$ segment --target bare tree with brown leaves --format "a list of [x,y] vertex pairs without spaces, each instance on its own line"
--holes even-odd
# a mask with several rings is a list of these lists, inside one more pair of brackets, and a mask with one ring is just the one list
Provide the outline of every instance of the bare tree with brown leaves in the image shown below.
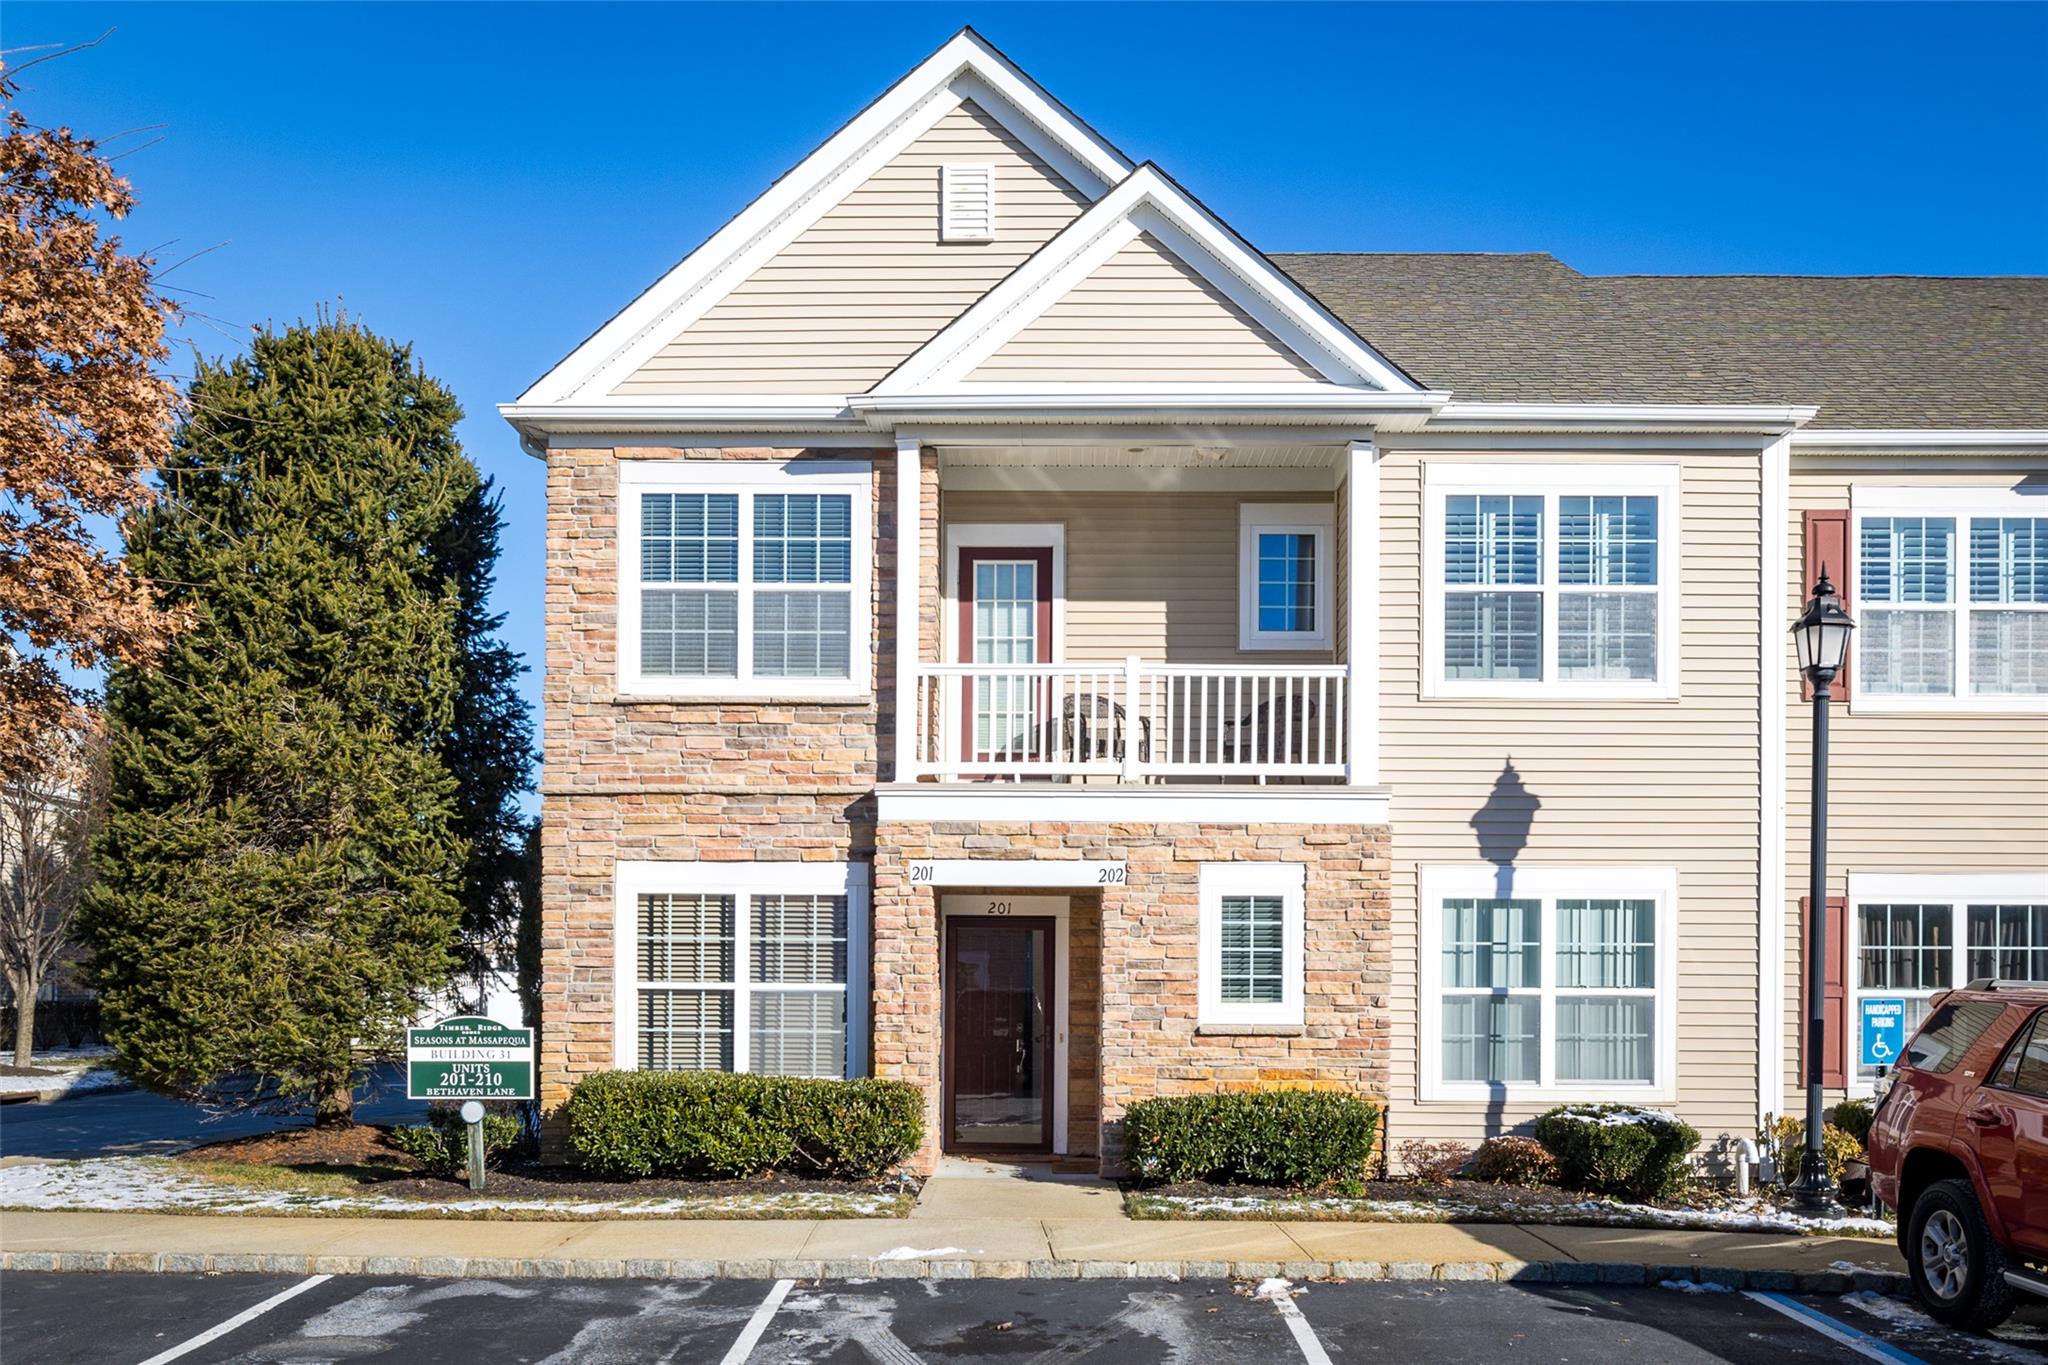
[[103,727],[95,720],[85,726],[38,737],[38,748],[45,760],[0,788],[0,968],[11,987],[16,1007],[14,1050],[16,1066],[31,1065],[37,997],[71,940],[70,931],[82,894],[92,877],[91,849],[107,813],[109,767]]
[[94,538],[92,518],[123,518],[155,496],[147,475],[171,452],[179,392],[153,368],[169,355],[164,330],[177,308],[159,292],[152,257],[124,253],[119,238],[102,235],[102,221],[125,218],[136,198],[92,138],[33,125],[16,106],[17,85],[0,53],[0,104],[6,111],[0,136],[0,785],[31,775],[45,756],[34,746],[84,723],[85,692],[61,673],[60,662],[79,670],[151,662],[179,621],[159,607],[149,587]]

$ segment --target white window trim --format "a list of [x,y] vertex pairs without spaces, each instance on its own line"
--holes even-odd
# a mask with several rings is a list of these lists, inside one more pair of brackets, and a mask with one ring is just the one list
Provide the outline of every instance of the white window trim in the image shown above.
[[[638,1070],[637,900],[642,895],[706,895],[735,897],[733,1072],[744,1073],[748,1064],[749,996],[758,987],[750,982],[751,922],[748,897],[775,895],[844,895],[847,905],[846,1051],[842,1075],[850,1078],[867,1074],[869,998],[869,863],[716,863],[670,861],[618,861],[614,870],[614,1067],[620,1070]],[[818,990],[816,984],[788,989]]]
[[[1323,650],[1331,647],[1332,629],[1334,506],[1327,503],[1249,503],[1240,503],[1238,647],[1241,652],[1292,650]],[[1258,628],[1257,537],[1263,533],[1311,534],[1315,539],[1314,592],[1314,628],[1308,632],[1265,631]]]
[[1983,873],[1849,873],[1847,880],[1847,907],[1842,970],[1846,1013],[1845,1064],[1846,1092],[1854,1097],[1867,1097],[1874,1093],[1873,1079],[1861,1076],[1859,1030],[1862,999],[1925,998],[1941,992],[1906,991],[1896,988],[1863,988],[1860,983],[1861,925],[1860,907],[1865,904],[1947,904],[1951,913],[1951,988],[1967,984],[1968,947],[1966,908],[1970,903],[2048,903],[2048,870]]
[[[1296,863],[1204,863],[1199,870],[1198,936],[1198,1026],[1245,1026],[1304,1027],[1305,1023],[1305,968],[1304,963],[1306,866]],[[1278,1003],[1222,1002],[1221,997],[1221,915],[1223,898],[1235,896],[1277,896],[1283,901],[1283,996]]]
[[[1424,539],[1422,568],[1424,647],[1421,694],[1424,699],[1499,698],[1669,700],[1680,696],[1680,642],[1682,634],[1679,548],[1681,469],[1676,463],[1625,462],[1569,464],[1430,460],[1424,464]],[[1542,679],[1536,680],[1477,680],[1444,678],[1445,507],[1448,496],[1473,493],[1544,496],[1542,594],[1544,598]],[[1557,675],[1559,593],[1600,591],[1596,588],[1565,588],[1558,582],[1558,498],[1565,496],[1610,496],[1633,494],[1658,497],[1658,553],[1656,678],[1648,680],[1562,680]],[[1500,591],[1539,591],[1534,586]]]
[[[778,462],[667,460],[619,461],[617,690],[621,696],[648,699],[724,699],[746,697],[795,700],[857,700],[872,694],[873,576],[876,557],[872,526],[873,471],[868,460],[807,459]],[[844,679],[757,677],[753,674],[753,511],[749,494],[847,493],[851,502],[851,542],[849,676]],[[739,494],[739,572],[736,583],[688,585],[738,594],[737,676],[730,677],[645,676],[640,669],[640,493],[675,492]],[[761,585],[776,592],[782,585]]]
[[[1867,687],[1860,664],[1860,630],[1851,634],[1849,709],[1874,714],[1929,714],[1965,712],[2048,715],[2048,695],[1978,695],[1970,692],[1971,643],[1967,617],[1973,605],[1969,600],[1968,523],[1971,517],[2048,517],[2048,486],[2030,485],[1970,487],[1854,484],[1851,489],[1849,541],[1852,616],[1860,617],[1867,607],[1861,596],[1861,531],[1863,519],[1898,516],[1952,518],[1956,524],[1950,543],[1950,577],[1954,599],[1946,604],[1872,604],[1871,609],[1944,611],[1953,624],[1953,691],[1945,695],[1878,693]],[[2048,607],[2029,608],[2026,604],[2009,604],[2012,608],[2048,611]],[[1801,600],[1812,585],[1801,584]],[[2008,609],[1989,603],[1987,609]]]
[[[1505,1099],[1674,1103],[1677,1095],[1678,947],[1678,877],[1675,867],[1501,867],[1493,865],[1424,866],[1420,870],[1419,1070],[1421,1102],[1466,1102]],[[1656,976],[1652,1081],[1645,1083],[1559,1082],[1555,1077],[1557,996],[1605,993],[1593,990],[1559,990],[1556,984],[1556,900],[1582,898],[1653,899],[1656,904]],[[1469,897],[1541,899],[1539,986],[1522,991],[1541,997],[1539,1081],[1506,1083],[1447,1081],[1442,1077],[1442,901]]]

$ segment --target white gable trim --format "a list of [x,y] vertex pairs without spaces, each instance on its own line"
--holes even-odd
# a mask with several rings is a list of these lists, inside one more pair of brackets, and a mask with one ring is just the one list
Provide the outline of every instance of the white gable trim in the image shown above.
[[996,392],[996,386],[968,383],[965,377],[1124,246],[1147,231],[1336,386],[1410,395],[1419,392],[1417,385],[1245,243],[1163,173],[1149,163],[1138,168],[1002,282],[881,381],[871,392],[877,397]]
[[973,30],[965,29],[927,58],[537,381],[518,399],[518,408],[602,398],[872,174],[965,101],[977,103],[1091,199],[1129,175],[1132,163],[1049,96]]

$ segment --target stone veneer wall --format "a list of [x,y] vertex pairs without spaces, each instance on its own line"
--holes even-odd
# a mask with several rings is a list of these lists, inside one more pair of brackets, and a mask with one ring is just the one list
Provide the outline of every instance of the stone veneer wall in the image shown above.
[[[1386,1012],[1391,947],[1388,840],[1386,827],[1023,824],[889,822],[878,831],[874,872],[874,1072],[926,1088],[928,1135],[917,1164],[928,1171],[938,1155],[941,1052],[937,892],[909,885],[907,863],[922,859],[979,857],[991,860],[990,888],[1002,887],[1001,858],[1124,860],[1129,884],[1100,892],[1100,1145],[1104,1172],[1121,1170],[1119,1115],[1132,1101],[1153,1096],[1284,1085],[1337,1088],[1384,1097],[1390,1044]],[[1198,875],[1203,862],[1306,862],[1305,1026],[1296,1032],[1197,1029]]]
[[[894,450],[682,448],[551,449],[549,455],[542,798],[542,1020],[539,1087],[548,1151],[561,1152],[560,1107],[578,1078],[613,1066],[613,863],[618,860],[729,861],[865,861],[873,852],[872,792],[892,743],[894,686],[895,458]],[[850,702],[666,701],[617,696],[619,460],[781,461],[870,458],[878,552],[873,576],[874,670],[866,696]],[[924,638],[937,639],[937,459],[927,453],[922,464],[925,599],[921,604]]]

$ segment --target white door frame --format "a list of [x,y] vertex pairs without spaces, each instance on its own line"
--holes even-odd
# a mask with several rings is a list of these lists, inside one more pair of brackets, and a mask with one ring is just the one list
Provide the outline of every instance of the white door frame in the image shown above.
[[1052,1010],[1054,1030],[1051,1152],[1066,1156],[1068,1147],[1069,991],[1069,937],[1071,897],[1064,895],[993,895],[985,893],[946,893],[939,896],[941,979],[941,1066],[943,1070],[943,1030],[947,1025],[945,1005],[949,984],[945,977],[947,957],[944,920],[951,917],[990,918],[989,903],[998,901],[1010,907],[1009,914],[1019,917],[1050,917],[1055,919]]
[[958,579],[959,551],[964,548],[1050,548],[1052,569],[1052,635],[1049,658],[1055,663],[1063,662],[1066,608],[1066,562],[1064,523],[958,523],[945,526],[942,574],[942,662],[955,663],[960,649],[958,611],[962,590]]

